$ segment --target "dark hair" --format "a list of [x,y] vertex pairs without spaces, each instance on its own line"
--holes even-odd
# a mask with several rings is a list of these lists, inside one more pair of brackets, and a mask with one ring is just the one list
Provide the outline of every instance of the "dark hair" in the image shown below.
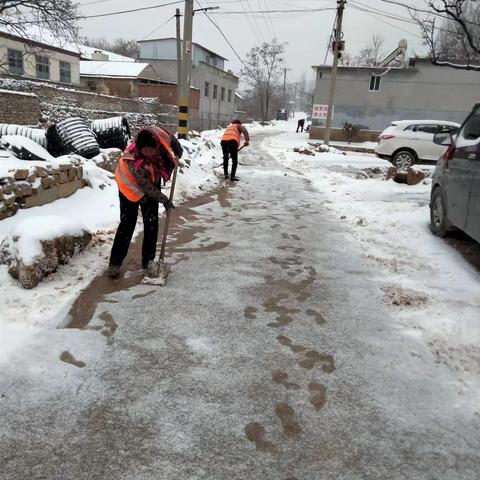
[[238,119],[236,119],[232,121],[232,124],[239,124],[243,123]]
[[157,142],[154,136],[150,131],[146,130],[141,130],[138,134],[135,141],[137,148],[140,150],[145,147],[153,147],[153,148],[157,147]]

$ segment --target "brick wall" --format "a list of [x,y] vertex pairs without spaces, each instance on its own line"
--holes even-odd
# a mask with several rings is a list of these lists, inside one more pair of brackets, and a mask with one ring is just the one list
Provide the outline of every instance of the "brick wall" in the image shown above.
[[40,101],[38,96],[34,94],[26,94],[22,92],[18,92],[5,90],[0,90],[0,123],[12,123],[24,125],[37,125],[40,117]]
[[[139,97],[153,97],[158,99],[160,103],[170,105],[177,105],[177,85],[165,85],[143,84],[138,84],[138,91]],[[199,110],[200,102],[200,92],[198,89],[190,88],[189,100],[190,108],[194,110]]]

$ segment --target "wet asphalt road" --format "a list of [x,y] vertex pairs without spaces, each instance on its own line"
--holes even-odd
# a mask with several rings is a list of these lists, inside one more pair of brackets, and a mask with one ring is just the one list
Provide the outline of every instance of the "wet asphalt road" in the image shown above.
[[169,252],[174,263],[167,287],[139,286],[138,253],[131,258],[125,278],[111,285],[99,277],[61,322],[72,327],[49,331],[33,340],[9,365],[3,365],[0,381],[0,479],[310,480],[329,479],[478,479],[480,467],[479,413],[457,392],[457,381],[444,365],[438,364],[421,338],[405,335],[382,299],[382,291],[366,265],[354,255],[347,236],[326,209],[321,192],[313,190],[309,180],[277,164],[264,150],[242,154],[241,183],[220,187],[214,193],[176,210],[174,241]]

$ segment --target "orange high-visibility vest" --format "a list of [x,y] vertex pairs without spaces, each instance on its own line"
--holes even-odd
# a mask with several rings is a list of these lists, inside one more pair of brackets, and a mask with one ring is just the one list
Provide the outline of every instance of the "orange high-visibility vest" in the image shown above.
[[[138,202],[143,198],[144,193],[140,188],[134,176],[130,170],[130,164],[135,158],[133,154],[129,153],[124,153],[119,159],[115,173],[115,177],[118,185],[119,191],[129,200],[133,202]],[[170,142],[171,138],[169,133],[158,127],[152,127],[145,129],[152,133],[160,144],[163,146],[174,165],[175,163],[175,156],[170,147]],[[146,166],[150,173],[152,183],[156,184],[157,180],[153,165],[148,164]]]
[[241,133],[238,128],[238,124],[230,124],[225,131],[224,136],[223,134],[222,141],[236,140],[234,141],[236,141],[238,145],[240,145],[241,139]]
[[[115,177],[119,190],[126,198],[132,202],[138,202],[144,197],[144,193],[140,188],[133,174],[131,173],[129,163],[135,159],[133,155],[129,154],[124,154],[119,160],[115,172]],[[154,185],[156,183],[156,179],[154,169],[152,165],[147,165],[147,168],[150,172],[151,180]]]

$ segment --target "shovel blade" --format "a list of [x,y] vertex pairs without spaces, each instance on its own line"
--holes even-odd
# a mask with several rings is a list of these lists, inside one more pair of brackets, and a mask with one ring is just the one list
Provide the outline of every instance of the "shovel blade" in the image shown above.
[[170,271],[170,266],[166,263],[162,261],[155,262],[153,260],[148,263],[144,279],[142,280],[142,284],[160,286],[164,286],[166,283],[168,275]]

